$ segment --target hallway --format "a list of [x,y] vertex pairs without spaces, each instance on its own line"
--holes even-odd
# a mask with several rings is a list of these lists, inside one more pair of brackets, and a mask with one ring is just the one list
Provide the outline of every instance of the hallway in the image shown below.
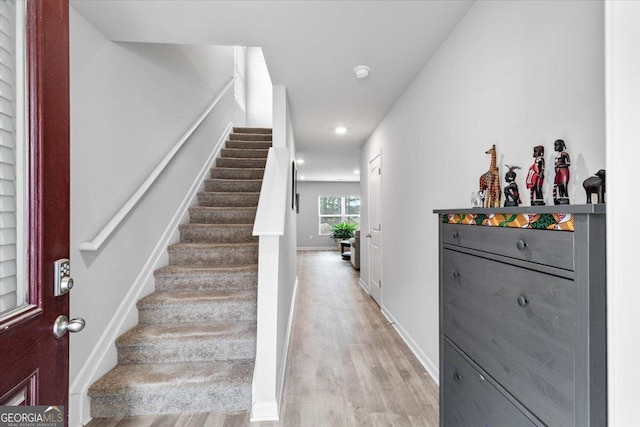
[[[382,314],[379,308],[358,284],[358,273],[334,251],[299,251],[297,263],[299,280],[280,423],[265,422],[251,424],[259,427],[292,426],[417,426],[438,426],[438,391],[437,386]],[[93,420],[90,427],[121,426],[248,426],[248,413],[235,414],[206,414],[103,420]]]

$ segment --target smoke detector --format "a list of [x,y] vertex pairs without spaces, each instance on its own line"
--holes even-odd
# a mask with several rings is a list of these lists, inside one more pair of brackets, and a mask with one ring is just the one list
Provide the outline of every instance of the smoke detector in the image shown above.
[[356,76],[356,78],[360,79],[364,79],[368,77],[371,70],[371,68],[365,65],[359,65],[354,68],[354,72]]

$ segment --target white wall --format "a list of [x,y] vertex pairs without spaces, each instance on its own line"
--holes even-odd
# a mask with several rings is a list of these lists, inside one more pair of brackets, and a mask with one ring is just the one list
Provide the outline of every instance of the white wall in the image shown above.
[[256,357],[253,382],[253,398],[251,416],[251,421],[263,421],[278,420],[282,395],[293,311],[297,286],[295,233],[296,229],[296,215],[291,206],[291,187],[292,177],[291,164],[295,156],[295,143],[285,86],[273,87],[274,114],[273,145],[268,158],[253,233],[260,237],[260,245],[258,276],[258,300],[257,315],[258,319]]
[[640,157],[640,120],[640,51],[638,47],[640,43],[640,2],[630,2],[608,1],[606,10],[607,120],[607,271],[608,292],[607,296],[608,312],[608,384],[609,420],[610,426],[628,426],[637,425],[640,418],[640,368],[640,338],[638,332],[640,317],[638,306],[640,299],[640,272],[635,244],[640,240],[640,229],[629,223],[629,218],[637,209],[637,162]]
[[262,127],[271,128],[273,124],[273,87],[262,49],[258,47],[247,47],[247,126],[254,127]]
[[[550,200],[553,162],[553,140],[564,139],[572,159],[572,180],[569,188],[572,203],[584,203],[581,181],[605,166],[603,2],[593,1],[484,1],[476,3],[404,93],[361,149],[361,175],[363,202],[362,230],[368,230],[368,160],[382,151],[382,191],[383,311],[396,321],[396,326],[437,381],[438,365],[438,228],[433,209],[470,207],[470,192],[478,190],[478,179],[489,167],[489,156],[483,153],[493,144],[497,145],[501,179],[506,171],[504,164],[515,164],[522,167],[517,179],[524,204],[530,203],[523,179],[532,160],[532,146],[545,145],[548,170],[545,195]],[[369,281],[369,249],[363,244],[361,273],[364,283]]]
[[[130,196],[174,144],[204,110],[233,75],[233,47],[221,47],[115,43],[109,41],[72,8],[70,12],[71,84],[71,252],[72,272],[76,284],[71,295],[71,315],[85,317],[87,325],[84,331],[71,337],[70,376],[73,393],[84,393],[87,376],[98,376],[116,364],[115,346],[110,341],[106,355],[97,354],[103,336],[113,324],[112,317],[131,288],[138,285],[144,294],[153,291],[153,278],[145,280],[139,276],[213,149],[215,143],[230,122],[243,127],[244,115],[233,100],[233,90],[228,93],[178,154],[135,209],[97,252],[80,252],[77,246],[93,237]],[[133,326],[137,320],[135,311],[125,322],[123,330]]]
[[[285,233],[280,239],[279,273],[278,310],[278,328],[277,359],[279,363],[277,373],[277,394],[281,410],[281,400],[284,387],[284,378],[286,370],[287,355],[291,329],[291,325],[297,285],[296,246],[296,239],[297,217],[296,213],[292,208],[292,192],[289,186],[287,192],[287,203],[285,217]],[[290,161],[296,158],[296,149],[288,98],[284,90],[286,110],[286,128],[284,136],[289,153]],[[292,169],[288,167],[288,182],[292,183]],[[277,96],[282,96],[282,88],[276,88],[281,90]]]
[[297,248],[327,248],[336,249],[336,245],[333,239],[326,235],[319,235],[319,219],[318,200],[320,196],[327,196],[331,195],[340,196],[360,196],[360,182],[320,182],[298,181],[298,191],[300,195],[300,203],[299,212],[297,220]]

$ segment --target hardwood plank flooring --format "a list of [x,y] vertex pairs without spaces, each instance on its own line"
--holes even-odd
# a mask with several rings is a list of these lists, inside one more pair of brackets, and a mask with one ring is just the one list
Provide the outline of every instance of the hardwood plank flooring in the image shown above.
[[379,310],[380,309],[358,284],[359,273],[335,251],[299,251],[298,256],[298,276],[299,280],[281,414],[281,422],[249,423],[249,413],[174,415],[93,420],[88,427],[156,427],[236,427],[244,426],[273,427],[409,426],[418,427],[438,427],[438,387]]

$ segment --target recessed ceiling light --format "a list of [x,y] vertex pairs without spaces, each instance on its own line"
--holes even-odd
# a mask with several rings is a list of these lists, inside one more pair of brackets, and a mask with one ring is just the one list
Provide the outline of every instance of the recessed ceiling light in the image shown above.
[[360,173],[360,171],[358,170],[354,170],[353,173],[357,175],[361,174]]
[[339,126],[335,128],[335,132],[338,134],[345,134],[347,130],[347,128],[343,126]]
[[303,159],[298,159],[297,162],[298,164],[302,164],[306,161]]
[[359,65],[354,68],[354,72],[357,78],[360,79],[364,79],[368,77],[371,70],[371,68],[365,65]]
[[305,176],[301,176],[300,178],[301,180],[305,180],[307,178]]

